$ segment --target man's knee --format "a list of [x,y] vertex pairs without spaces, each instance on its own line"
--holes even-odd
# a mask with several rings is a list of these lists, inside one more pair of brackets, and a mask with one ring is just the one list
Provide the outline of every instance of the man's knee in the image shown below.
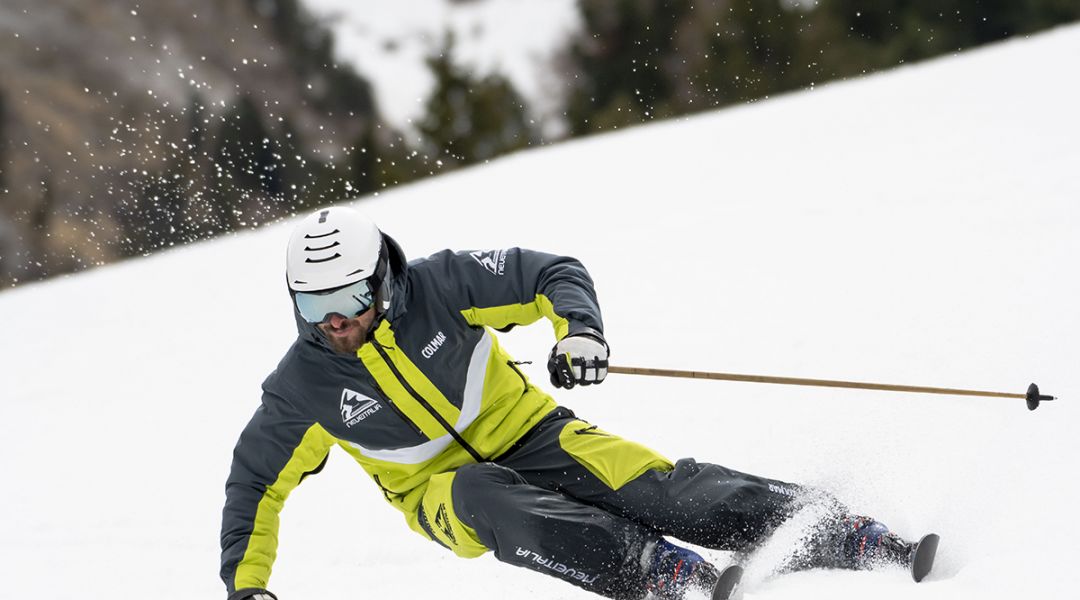
[[452,489],[453,507],[462,520],[471,527],[476,527],[475,520],[493,505],[501,504],[505,496],[516,486],[527,484],[523,477],[511,469],[492,463],[478,463],[463,466],[456,471]]
[[479,498],[485,498],[492,494],[497,494],[501,491],[507,490],[512,486],[527,483],[519,474],[511,469],[492,463],[477,463],[463,466],[456,470],[453,487],[453,494],[456,506],[461,502],[463,506],[474,501]]
[[605,500],[616,512],[684,540],[713,548],[738,549],[759,539],[788,516],[803,492],[802,486],[747,474],[715,464],[698,462],[692,459],[681,459],[668,471],[650,470]]
[[458,485],[473,487],[483,487],[520,484],[526,482],[518,473],[511,469],[494,463],[475,463],[462,466],[456,470],[455,482],[463,482],[455,484],[455,492]]

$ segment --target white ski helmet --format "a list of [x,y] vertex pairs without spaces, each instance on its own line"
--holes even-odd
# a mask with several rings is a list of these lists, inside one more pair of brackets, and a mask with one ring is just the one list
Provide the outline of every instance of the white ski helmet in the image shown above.
[[[288,286],[295,300],[343,288],[365,280],[371,284],[371,292],[379,297],[377,309],[385,310],[388,300],[388,252],[382,234],[373,221],[360,212],[346,207],[320,208],[304,218],[295,228],[288,243],[286,261],[286,273]],[[303,303],[297,303],[303,314]]]
[[295,227],[287,248],[287,276],[290,289],[299,292],[312,292],[333,289],[368,278],[375,273],[382,251],[382,234],[373,221],[358,211],[344,207],[330,207],[317,210],[306,217]]

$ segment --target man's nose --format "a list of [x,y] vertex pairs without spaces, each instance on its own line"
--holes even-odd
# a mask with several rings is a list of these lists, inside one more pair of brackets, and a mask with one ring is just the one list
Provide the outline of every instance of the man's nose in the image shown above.
[[330,315],[329,322],[332,328],[337,329],[341,328],[344,324],[347,319],[342,315],[335,313]]

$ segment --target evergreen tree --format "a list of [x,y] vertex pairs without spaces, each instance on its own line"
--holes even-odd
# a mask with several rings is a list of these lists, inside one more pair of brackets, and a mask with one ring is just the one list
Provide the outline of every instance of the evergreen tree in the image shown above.
[[333,36],[308,13],[300,0],[247,0],[256,14],[270,21],[274,35],[288,51],[287,55],[293,66],[303,78],[319,82],[306,91],[313,105],[321,110],[366,116],[374,115],[374,97],[369,82],[348,68],[338,67],[333,58]]
[[172,242],[184,243],[198,239],[201,221],[198,207],[212,180],[210,172],[214,168],[207,160],[210,150],[211,123],[209,113],[202,97],[196,93],[192,93],[189,98],[186,116],[185,136],[181,142],[181,151],[172,167],[173,179],[179,199],[172,222],[175,232],[172,236]]
[[682,0],[580,0],[583,29],[564,54],[567,89],[563,107],[572,133],[576,135],[737,102],[743,102],[835,79],[851,77],[1080,19],[1080,2],[1069,0],[807,0],[708,0],[691,4]]
[[50,273],[52,265],[49,243],[53,218],[57,207],[55,188],[51,174],[43,174],[41,181],[40,196],[38,202],[34,204],[30,212],[28,222],[31,230],[34,234],[30,253],[33,259],[26,261],[24,275],[30,280],[44,278]]
[[814,63],[813,58],[801,60],[800,45],[800,30],[804,17],[803,12],[791,10],[784,0],[757,0],[753,2],[734,2],[720,26],[719,34],[712,37],[710,48],[711,64],[707,65],[703,77],[708,83],[709,92],[703,99],[708,106],[716,106],[759,98],[791,89],[800,81],[813,82],[814,78],[805,74],[806,66]]
[[31,229],[41,234],[48,234],[51,222],[56,209],[56,196],[51,175],[44,175],[41,182],[41,194],[39,202],[34,206],[30,220]]
[[305,198],[308,183],[306,169],[307,160],[299,143],[301,138],[289,117],[283,117],[274,152],[276,175],[279,181],[280,191],[276,192],[277,199],[280,205],[274,216],[281,216],[294,211],[306,205]]
[[237,186],[246,190],[268,194],[273,194],[280,190],[281,183],[275,171],[276,160],[270,134],[264,125],[260,113],[253,100],[248,96],[242,96],[233,113],[226,119],[225,129],[232,129],[231,135],[224,136],[225,143],[219,150],[223,159],[231,167]]
[[672,114],[670,104],[675,88],[668,74],[668,58],[676,54],[679,42],[678,27],[694,7],[689,0],[664,0],[656,2],[645,2],[637,0],[594,0],[579,2],[584,27],[580,36],[570,45],[569,59],[578,78],[571,82],[566,107],[566,114],[572,133],[579,135],[605,128],[637,123]]
[[217,137],[218,144],[213,155],[215,173],[213,177],[209,197],[213,211],[212,229],[219,231],[231,231],[259,218],[262,206],[266,198],[281,190],[280,172],[276,170],[275,148],[258,110],[250,97],[244,95],[225,115]]
[[382,189],[430,176],[454,166],[456,162],[449,163],[436,155],[432,156],[415,149],[411,146],[403,133],[383,125],[377,125],[375,133],[377,152],[375,159],[375,189]]
[[351,196],[363,196],[376,190],[376,172],[378,167],[379,151],[375,124],[369,121],[352,147],[348,165],[349,171],[349,184],[351,188]]
[[418,128],[435,156],[449,167],[487,160],[501,154],[525,147],[536,141],[538,137],[531,126],[524,101],[504,77],[497,75],[476,78],[455,64],[453,54],[454,36],[448,32],[441,52],[428,58],[427,63],[435,78],[435,87],[425,106],[425,115]]
[[201,97],[196,93],[190,93],[186,112],[187,118],[186,134],[183,143],[184,154],[190,157],[196,156],[205,149],[207,131],[205,106]]
[[187,241],[187,229],[184,225],[185,199],[180,177],[174,172],[167,170],[161,174],[151,174],[138,179],[128,200],[121,204],[118,214],[118,222],[123,233],[120,249],[126,255],[131,256],[148,254],[156,250]]

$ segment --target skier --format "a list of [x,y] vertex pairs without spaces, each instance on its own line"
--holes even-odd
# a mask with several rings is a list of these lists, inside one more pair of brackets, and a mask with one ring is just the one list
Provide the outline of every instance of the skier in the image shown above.
[[[230,600],[277,598],[266,589],[276,550],[278,516],[289,493],[307,476],[321,471],[335,443],[356,460],[415,532],[465,558],[493,551],[498,560],[550,575],[612,599],[680,599],[692,592],[708,595],[718,579],[719,571],[696,552],[668,541],[663,535],[713,549],[746,551],[758,544],[798,506],[806,488],[688,459],[672,462],[651,449],[613,435],[581,419],[527,379],[493,334],[546,317],[554,327],[556,342],[547,361],[552,385],[561,389],[603,382],[609,354],[592,280],[577,260],[518,248],[483,252],[443,252],[407,263],[399,245],[362,214],[346,207],[317,209],[298,224],[287,246],[286,276],[300,335],[263,386],[263,399],[235,448],[223,514],[221,572]],[[829,567],[860,569],[881,561],[907,564],[915,548],[872,519],[847,515],[837,502],[834,516],[810,542],[811,552],[790,568]]]

